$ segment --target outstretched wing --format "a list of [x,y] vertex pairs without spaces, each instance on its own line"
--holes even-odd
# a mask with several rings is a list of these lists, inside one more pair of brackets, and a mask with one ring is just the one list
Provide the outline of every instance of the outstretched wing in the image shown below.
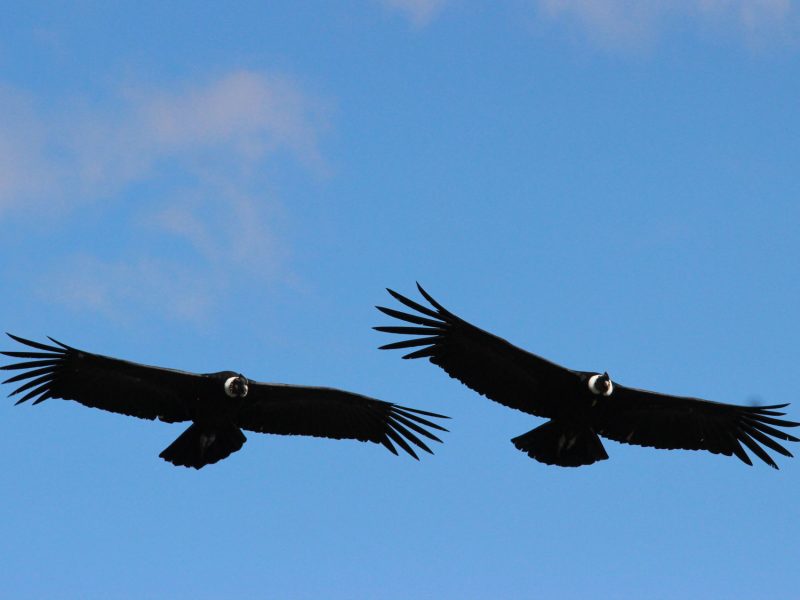
[[3,366],[2,370],[22,370],[2,383],[22,383],[9,397],[26,392],[15,404],[34,399],[35,405],[49,398],[71,399],[86,406],[146,419],[158,419],[169,422],[184,421],[189,418],[185,409],[185,403],[201,376],[185,372],[148,366],[86,352],[68,346],[50,338],[54,345],[47,345],[8,334],[14,340],[38,351],[4,351],[3,355],[27,360]]
[[749,407],[669,395],[631,388],[615,384],[613,394],[602,402],[599,418],[595,422],[595,432],[614,441],[664,449],[706,450],[716,454],[735,455],[748,465],[752,463],[742,444],[767,464],[777,469],[777,465],[765,450],[767,448],[789,457],[793,455],[775,440],[795,442],[799,439],[777,428],[798,426],[798,423],[776,418],[786,414],[775,410],[788,406],[786,404],[758,407]]
[[340,439],[351,439],[382,444],[393,453],[397,454],[393,442],[413,457],[418,458],[410,443],[427,452],[433,453],[419,436],[441,442],[429,429],[448,431],[439,425],[423,417],[448,418],[442,415],[401,406],[353,393],[331,388],[255,382],[250,381],[248,394],[242,403],[237,419],[237,425],[245,429],[257,432],[288,435],[302,435]]
[[412,326],[380,326],[373,329],[388,333],[419,336],[385,345],[380,349],[397,349],[421,347],[402,357],[408,359],[428,357],[430,361],[475,391],[501,404],[541,417],[551,417],[556,414],[559,399],[564,397],[566,391],[577,388],[580,382],[579,374],[519,348],[500,338],[474,326],[445,309],[417,283],[418,290],[434,308],[425,307],[391,290],[387,290],[395,299],[420,314],[412,314],[380,306],[376,308],[387,315],[414,325]]

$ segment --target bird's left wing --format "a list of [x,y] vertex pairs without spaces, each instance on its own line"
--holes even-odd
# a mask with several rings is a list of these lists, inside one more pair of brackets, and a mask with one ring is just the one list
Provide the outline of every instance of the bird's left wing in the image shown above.
[[380,332],[415,336],[408,339],[384,345],[380,349],[412,349],[403,359],[427,358],[453,378],[457,379],[475,391],[498,403],[541,417],[552,417],[560,412],[564,396],[577,389],[581,381],[581,373],[568,369],[513,345],[507,341],[467,322],[446,309],[418,284],[418,289],[433,308],[426,307],[392,290],[387,290],[395,299],[417,313],[409,313],[381,306],[375,307],[385,314],[409,324],[373,327]]
[[302,435],[340,439],[352,439],[382,444],[393,453],[397,454],[393,442],[413,457],[418,458],[410,443],[427,452],[433,453],[419,436],[441,442],[430,430],[448,431],[441,426],[423,417],[436,418],[449,418],[438,414],[400,406],[358,394],[332,388],[256,382],[251,381],[237,418],[237,424],[244,429],[257,432],[288,435]]
[[86,406],[146,419],[158,419],[169,422],[185,421],[189,418],[186,412],[185,403],[201,376],[186,372],[149,366],[78,350],[50,338],[54,345],[43,344],[9,334],[12,339],[34,350],[0,352],[7,357],[26,359],[21,362],[5,365],[0,370],[22,371],[2,383],[22,383],[10,396],[26,392],[16,404],[32,399],[37,404],[49,398],[71,399]]
[[776,411],[788,404],[765,406],[742,406],[686,397],[674,396],[626,387],[615,383],[613,393],[602,400],[595,424],[596,433],[618,442],[665,449],[706,450],[716,454],[735,455],[748,465],[752,464],[742,444],[767,464],[777,469],[777,465],[764,448],[792,457],[791,453],[775,440],[795,442],[799,439],[777,428],[798,427],[798,423],[777,418],[786,413]]

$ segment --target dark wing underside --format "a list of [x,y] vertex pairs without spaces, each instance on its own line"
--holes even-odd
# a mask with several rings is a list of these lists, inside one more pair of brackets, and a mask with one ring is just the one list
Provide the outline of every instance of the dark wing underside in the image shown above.
[[393,443],[399,446],[414,458],[418,458],[410,443],[427,452],[432,453],[430,449],[419,436],[438,442],[442,441],[428,429],[448,431],[439,425],[422,417],[449,418],[442,415],[404,407],[353,393],[331,388],[255,382],[251,381],[248,394],[243,403],[238,415],[237,424],[244,429],[257,432],[288,435],[303,435],[336,439],[351,439],[382,444],[393,453],[398,454]]
[[409,339],[385,345],[380,349],[415,349],[403,357],[407,359],[428,357],[430,361],[475,391],[501,404],[541,417],[550,417],[557,414],[557,401],[564,396],[564,392],[579,384],[579,374],[521,349],[502,339],[472,325],[445,309],[417,283],[418,290],[434,308],[425,307],[391,290],[387,290],[395,299],[420,314],[413,314],[378,306],[379,311],[412,325],[374,327],[378,331],[395,334],[416,336]]
[[148,366],[85,352],[65,345],[50,338],[54,345],[46,345],[8,334],[14,340],[37,351],[7,351],[0,354],[14,358],[26,359],[20,362],[3,366],[2,370],[20,370],[20,373],[7,379],[4,383],[22,383],[9,397],[24,393],[16,404],[32,399],[37,404],[49,398],[71,399],[86,406],[145,419],[158,419],[169,422],[183,421],[188,419],[183,403],[201,376],[185,372]]
[[596,433],[613,440],[625,443],[664,449],[706,450],[716,454],[735,455],[748,465],[752,463],[742,444],[767,464],[777,469],[777,465],[765,450],[769,449],[789,457],[793,455],[775,440],[797,442],[797,438],[776,427],[796,427],[798,423],[776,418],[786,414],[775,410],[787,406],[786,404],[758,407],[748,407],[656,393],[615,384],[612,396],[603,402],[604,407],[595,427]]

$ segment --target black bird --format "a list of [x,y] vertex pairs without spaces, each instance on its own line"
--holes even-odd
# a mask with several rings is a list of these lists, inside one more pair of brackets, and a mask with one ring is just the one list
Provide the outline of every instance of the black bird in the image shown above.
[[395,299],[420,314],[412,314],[378,306],[379,311],[414,326],[381,326],[374,329],[387,333],[420,336],[385,345],[380,349],[420,348],[405,355],[405,359],[426,358],[475,391],[506,406],[550,420],[533,430],[511,440],[517,448],[540,462],[562,466],[582,466],[609,458],[598,435],[623,443],[666,449],[706,450],[716,454],[735,455],[748,465],[753,465],[742,444],[771,467],[778,468],[764,447],[788,457],[793,455],[774,439],[795,442],[799,440],[776,427],[796,427],[798,423],[776,418],[786,414],[777,410],[789,404],[756,407],[740,406],[625,387],[611,380],[607,373],[587,372],[568,369],[519,348],[502,339],[472,325],[445,309],[418,284],[418,289],[433,308],[429,308],[388,289]]
[[247,440],[241,429],[255,432],[358,440],[379,443],[396,455],[395,444],[413,457],[418,458],[410,443],[431,454],[430,449],[416,434],[438,442],[442,441],[427,429],[446,431],[443,427],[422,417],[449,418],[442,415],[405,407],[338,389],[250,381],[234,371],[199,374],[144,365],[78,350],[50,338],[54,345],[47,345],[8,334],[13,340],[37,350],[1,352],[6,356],[31,360],[3,366],[2,370],[23,370],[3,383],[27,381],[8,396],[28,391],[16,404],[35,398],[33,405],[52,397],[74,400],[86,406],[150,420],[157,419],[170,423],[188,421],[193,424],[159,455],[174,465],[199,468],[216,462],[239,450]]

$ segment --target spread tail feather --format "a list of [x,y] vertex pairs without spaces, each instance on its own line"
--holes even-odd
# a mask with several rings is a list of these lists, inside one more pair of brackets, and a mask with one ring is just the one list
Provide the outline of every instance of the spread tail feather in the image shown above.
[[591,464],[609,458],[598,436],[587,426],[553,421],[548,422],[526,433],[511,440],[516,447],[538,461],[547,464],[569,467],[574,467]]
[[177,466],[193,467],[199,469],[206,465],[215,463],[225,458],[242,447],[246,438],[240,429],[233,427],[219,429],[204,427],[194,423],[158,456]]

